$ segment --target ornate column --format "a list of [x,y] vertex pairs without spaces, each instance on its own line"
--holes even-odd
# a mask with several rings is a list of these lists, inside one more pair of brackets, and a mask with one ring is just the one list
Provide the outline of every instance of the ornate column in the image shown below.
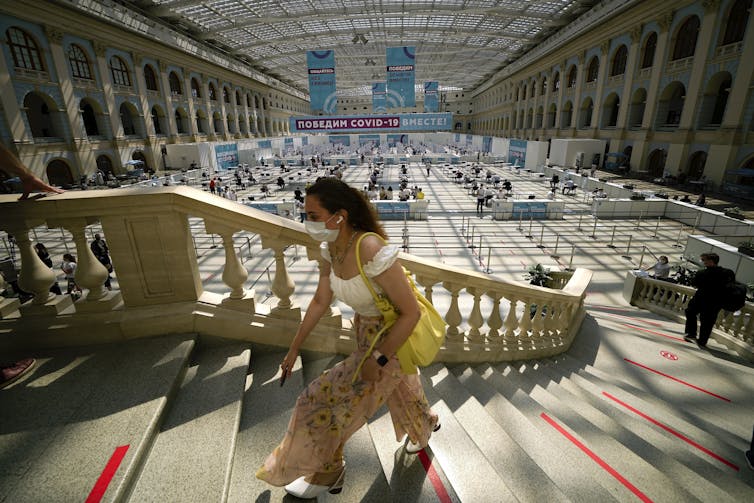
[[71,135],[71,139],[74,146],[73,151],[76,162],[75,163],[76,169],[87,164],[83,162],[80,150],[82,146],[82,142],[88,141],[83,122],[79,113],[79,109],[74,92],[71,77],[69,79],[70,71],[67,59],[62,46],[63,32],[51,26],[45,26],[45,30],[50,46],[50,51],[53,63],[60,85],[61,94],[63,99],[64,113],[67,125]]
[[594,99],[594,107],[591,119],[591,126],[592,134],[595,138],[599,136],[600,123],[600,119],[602,112],[602,103],[604,99],[603,95],[608,72],[609,60],[609,49],[610,45],[609,41],[605,41],[600,46],[600,62]]
[[152,119],[151,109],[148,102],[146,83],[144,76],[144,66],[145,62],[141,53],[133,53],[134,63],[135,69],[134,67],[135,80],[138,86],[139,92],[139,100],[145,124],[147,136],[154,137],[156,133]]
[[175,107],[172,100],[172,96],[169,83],[168,72],[168,68],[166,63],[159,61],[159,81],[164,99],[168,124],[168,135],[170,143],[176,143],[178,140],[178,135],[175,117]]
[[561,129],[561,117],[563,105],[563,95],[565,86],[567,83],[567,77],[566,73],[567,69],[567,60],[564,60],[561,64],[559,72],[559,86],[557,94],[555,124],[555,129]]
[[573,104],[570,128],[570,135],[575,137],[575,132],[578,127],[581,103],[582,91],[585,85],[584,80],[584,68],[586,56],[585,50],[578,55],[577,70],[577,74],[575,88],[573,92],[574,99],[573,100]]
[[[631,41],[631,45],[628,52],[623,90],[621,94],[621,101],[616,124],[616,128],[622,131],[628,128],[628,120],[631,107],[631,91],[633,83],[633,77],[638,71],[638,58],[640,50],[640,44],[643,27],[644,26],[640,25],[633,28],[630,33]],[[611,151],[618,151],[620,144],[615,147],[611,147]]]
[[666,59],[669,30],[675,14],[671,11],[659,17],[658,22],[660,30],[657,38],[657,42],[649,87],[647,91],[647,100],[644,115],[642,122],[642,129],[647,130],[651,129],[654,120],[658,102],[660,80],[663,74],[667,59]]
[[184,77],[184,81],[183,85],[185,90],[184,96],[186,96],[188,120],[188,126],[187,131],[195,140],[198,133],[198,128],[196,122],[196,113],[194,103],[194,98],[192,92],[191,81],[191,77],[188,69],[184,67],[181,69]]
[[103,92],[105,99],[105,106],[109,113],[110,127],[113,134],[113,139],[122,139],[124,136],[124,130],[119,113],[119,109],[116,105],[115,96],[111,73],[108,62],[106,58],[106,45],[98,41],[94,41],[93,46],[97,59],[99,74],[103,84]]

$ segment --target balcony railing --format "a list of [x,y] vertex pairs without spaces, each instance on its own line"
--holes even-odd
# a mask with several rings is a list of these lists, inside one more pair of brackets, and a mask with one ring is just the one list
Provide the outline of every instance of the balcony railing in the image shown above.
[[[310,280],[297,287],[288,270],[294,266],[297,274],[317,279],[317,264],[301,262],[300,248],[311,261],[322,261],[319,246],[305,232],[302,224],[238,204],[189,187],[174,186],[67,193],[32,202],[16,200],[18,196],[0,196],[0,228],[15,236],[21,257],[20,286],[35,297],[22,306],[8,307],[9,298],[0,312],[0,330],[19,332],[19,337],[40,337],[51,344],[60,345],[191,331],[288,347],[302,316],[297,298],[307,301],[314,292]],[[461,362],[499,361],[538,358],[564,352],[569,348],[585,314],[583,301],[592,272],[584,269],[557,277],[551,289],[501,279],[401,253],[401,259],[427,297],[446,307],[447,338],[438,360]],[[86,291],[82,299],[72,304],[69,295],[57,296],[48,292],[55,275],[33,252],[30,231],[40,225],[65,228],[72,234],[78,261],[75,281]],[[205,232],[218,237],[225,255],[221,275],[224,293],[208,292],[199,271],[192,227],[203,224]],[[346,353],[356,344],[336,308],[332,308],[308,339],[305,348]],[[120,290],[107,291],[102,287],[108,272],[92,255],[85,237],[86,228],[99,221],[109,244]],[[234,234],[245,233],[260,248],[253,271],[253,287],[267,293],[266,302],[261,302],[249,286],[250,275],[234,243]]]
[[[631,304],[679,321],[685,320],[685,309],[696,291],[694,288],[656,279],[635,277],[631,272],[626,282],[635,281],[634,285],[626,284],[631,296],[629,300]],[[754,354],[754,304],[748,302],[738,313],[732,313],[722,310],[718,316],[714,329],[728,340],[730,345],[743,354]]]

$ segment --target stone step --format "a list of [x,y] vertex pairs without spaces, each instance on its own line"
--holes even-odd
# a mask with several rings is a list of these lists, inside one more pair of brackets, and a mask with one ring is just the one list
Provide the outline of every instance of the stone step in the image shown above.
[[[0,499],[10,502],[83,501],[94,491],[106,502],[123,500],[149,449],[164,416],[166,405],[179,387],[195,343],[195,335],[173,335],[106,345],[38,351],[32,355],[38,360],[35,368],[22,380],[2,391],[0,447]],[[107,477],[100,478],[111,459],[114,472],[108,484]]]
[[657,469],[653,464],[643,458],[614,438],[615,428],[602,429],[600,425],[585,418],[588,407],[582,403],[575,404],[579,412],[537,384],[529,395],[547,410],[592,451],[629,482],[639,491],[653,501],[660,502],[705,501],[695,497],[673,479]]
[[570,378],[559,375],[556,368],[546,365],[541,368],[554,378],[547,386],[548,390],[566,404],[574,404],[572,408],[605,431],[610,431],[612,436],[683,486],[697,498],[722,502],[740,501],[751,496],[751,488],[730,474],[730,468],[707,456],[680,439],[630,412],[626,413],[613,405],[605,397],[586,390],[574,384]]
[[[591,469],[585,462],[562,449],[555,449],[554,437],[536,427],[531,420],[489,382],[485,378],[496,372],[489,367],[484,366],[479,369],[484,375],[469,367],[454,367],[454,373],[459,380],[484,407],[487,412],[545,473],[566,496],[572,501],[607,502],[616,500],[605,488],[593,482]],[[540,421],[539,417],[533,420]]]
[[[440,464],[454,491],[462,501],[495,501],[499,502],[518,501],[489,461],[478,447],[454,412],[434,389],[434,385],[446,378],[455,379],[443,364],[436,364],[422,370],[421,377],[427,398],[431,402],[434,412],[440,416],[441,429],[432,436],[431,451],[435,459]],[[468,460],[475,460],[471,464]]]
[[280,383],[280,363],[286,355],[285,351],[259,354],[255,351],[250,363],[250,372],[246,380],[240,423],[237,436],[228,496],[228,502],[269,501],[279,501],[287,495],[282,487],[274,487],[256,478],[255,474],[266,458],[283,439],[298,395],[303,387],[303,375],[300,357],[298,358],[291,375],[281,388]]
[[244,387],[250,360],[250,351],[247,344],[232,344],[223,346],[200,349],[188,371],[176,398],[171,405],[142,472],[131,494],[130,501],[137,502],[153,500],[162,501],[224,501],[227,496],[228,486],[241,412]]
[[441,367],[431,378],[433,388],[453,412],[455,417],[490,463],[508,488],[519,501],[534,501],[565,502],[569,500],[545,473],[487,412],[482,405],[458,380],[453,373]]
[[[624,500],[634,496],[630,488],[625,485],[597,460],[593,459],[594,455],[601,457],[599,452],[599,445],[593,445],[574,432],[557,413],[545,407],[529,395],[534,392],[537,385],[526,376],[509,366],[499,365],[498,368],[487,367],[483,376],[521,412],[529,419],[531,423],[545,435],[557,451],[562,451],[568,455],[567,465],[571,471],[579,470],[590,476],[592,481],[586,485],[591,488],[601,486],[618,500]],[[577,443],[578,442],[592,454],[583,450]]]
[[[722,442],[739,449],[747,445],[751,431],[739,435],[734,432],[738,431],[750,430],[751,425],[746,428],[741,425],[733,425],[723,417],[728,405],[720,401],[718,412],[707,411],[697,406],[697,402],[706,398],[697,396],[697,400],[683,401],[683,409],[677,410],[671,404],[677,399],[666,400],[650,392],[636,387],[624,381],[591,366],[587,366],[584,370],[580,370],[577,374],[587,379],[593,378],[602,383],[612,385],[615,392],[619,391],[637,399],[646,406],[657,413],[653,416],[659,419],[665,417],[671,422],[677,418],[683,419],[685,423],[698,426],[708,434],[715,437],[718,442]],[[745,420],[750,423],[751,417]]]

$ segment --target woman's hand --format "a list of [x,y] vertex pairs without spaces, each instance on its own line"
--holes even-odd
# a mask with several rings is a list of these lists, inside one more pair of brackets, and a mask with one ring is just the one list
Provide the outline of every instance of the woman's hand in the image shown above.
[[381,378],[382,369],[376,361],[370,355],[366,360],[362,366],[361,371],[361,381],[372,382],[377,381]]
[[298,355],[298,349],[290,348],[280,365],[282,373],[283,373],[285,378],[290,377]]

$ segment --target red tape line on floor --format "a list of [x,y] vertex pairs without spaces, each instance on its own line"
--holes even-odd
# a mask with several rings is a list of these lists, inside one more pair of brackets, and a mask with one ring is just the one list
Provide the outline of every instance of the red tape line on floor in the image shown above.
[[729,399],[697,386],[670,375],[657,370],[626,358],[624,358],[625,361],[634,365],[672,380],[702,392],[728,402],[732,401]]
[[687,342],[682,338],[673,336],[659,332],[647,329],[630,324],[626,323],[622,323],[622,325],[633,329],[649,333],[655,335],[656,335],[683,342]]
[[617,480],[641,500],[645,502],[652,502],[652,500],[640,490],[626,479],[612,467],[595,453],[566,430],[553,419],[543,412],[539,415],[558,431],[586,454],[601,467]]
[[111,457],[86,500],[86,503],[96,503],[100,502],[128,450],[131,445],[126,445],[117,447]]
[[738,472],[740,467],[719,455],[704,447],[677,431],[635,408],[606,392],[604,390],[602,394],[643,418],[661,428],[669,433],[686,442],[692,446],[730,467]]
[[418,456],[435,490],[440,502],[445,503],[451,503],[452,501],[439,476],[433,466],[431,461],[425,451],[419,451]]

